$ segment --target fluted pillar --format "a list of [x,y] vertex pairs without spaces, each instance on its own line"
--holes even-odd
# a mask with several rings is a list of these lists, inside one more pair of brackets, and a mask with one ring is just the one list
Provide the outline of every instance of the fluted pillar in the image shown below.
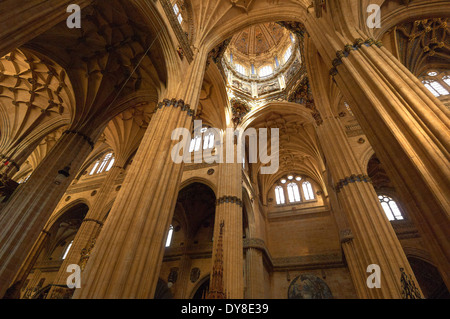
[[[338,181],[334,187],[339,201],[350,226],[351,233],[342,234],[344,252],[349,263],[349,267],[358,295],[364,298],[402,298],[401,269],[405,269],[406,274],[411,275],[417,288],[417,282],[399,241],[379,202],[377,195],[368,177],[364,173],[352,151],[340,121],[332,116],[324,116],[322,125],[317,128],[318,135],[331,173],[334,181]],[[367,273],[368,266],[374,264],[379,265],[381,270],[381,288],[369,288],[366,281],[371,273]]]
[[153,298],[164,254],[164,244],[173,215],[182,174],[182,163],[178,164],[174,162],[171,156],[172,149],[180,142],[171,140],[173,130],[182,128],[191,129],[194,112],[187,103],[192,103],[193,109],[198,102],[206,64],[207,53],[200,49],[192,63],[186,70],[177,86],[178,98],[161,102],[152,118],[120,191],[110,212],[108,220],[103,229],[84,272],[82,288],[75,292],[74,298]]
[[[25,185],[17,191],[3,209],[0,218],[0,296],[2,296],[27,256],[37,238],[44,227],[57,204],[71,182],[87,156],[92,150],[93,143],[90,138],[80,132],[66,131],[50,152],[35,170]],[[70,166],[69,176],[64,176],[61,172]]]
[[13,283],[5,295],[3,299],[20,299],[20,292],[24,284],[32,269],[40,255],[48,240],[50,235],[49,231],[43,230],[39,235],[38,240],[34,244],[34,245],[13,281]]
[[361,259],[358,256],[358,252],[353,241],[354,236],[349,223],[337,196],[338,195],[334,190],[334,185],[336,185],[328,169],[323,172],[324,178],[327,182],[329,199],[335,223],[339,232],[339,238],[341,246],[347,265],[350,270],[350,274],[357,294],[358,298],[363,299],[369,298],[367,290],[361,283],[365,282],[367,274],[363,274],[359,269],[364,269],[364,265],[359,264]]
[[[224,163],[219,164],[219,172],[218,191],[214,232],[214,239],[219,237],[220,226],[223,221],[224,225],[223,244],[224,287],[227,298],[236,299],[241,299],[244,297],[243,258],[243,225],[242,178],[242,164],[238,163],[236,149],[232,138],[228,139],[224,135],[224,148],[234,151],[233,163],[229,163],[224,160]],[[217,248],[217,240],[214,240],[213,248],[214,253]]]
[[158,279],[159,272],[164,250],[164,238],[169,228],[173,213],[179,181],[182,173],[181,164],[176,164],[172,161],[170,153],[175,144],[171,139],[172,131],[179,127],[190,127],[192,120],[192,112],[189,108],[184,109],[176,103],[162,104],[153,117],[120,191],[111,210],[108,221],[97,240],[96,246],[86,267],[82,287],[75,293],[74,298],[152,298]]
[[264,275],[263,254],[262,250],[254,247],[246,247],[245,250],[246,288],[245,295],[245,299],[265,299],[264,282]]
[[51,289],[46,298],[51,299],[57,298],[60,294],[60,292],[53,294],[55,287],[57,287],[66,286],[68,276],[70,275],[67,271],[67,267],[72,264],[79,265],[83,270],[89,258],[89,257],[82,254],[83,250],[85,252],[89,251],[89,254],[95,243],[96,239],[100,233],[106,219],[107,211],[105,211],[105,207],[112,192],[114,193],[115,181],[123,170],[122,165],[125,163],[119,163],[116,161],[114,166],[110,170],[107,175],[105,180],[102,185],[97,194],[96,199],[93,205],[89,210],[80,227],[73,241],[71,248],[62,264]]
[[[114,164],[108,172],[104,181],[97,194],[96,199],[90,208],[75,237],[72,246],[63,263],[53,284],[60,287],[66,285],[67,271],[67,266],[71,264],[78,264],[83,271],[95,246],[96,240],[106,220],[108,212],[105,207],[109,204],[111,194],[115,193],[115,183],[120,174],[124,172],[125,166],[129,160],[131,155],[135,152],[141,141],[150,120],[154,107],[154,103],[140,103],[123,112],[110,121],[104,132],[106,138],[106,142],[111,146],[114,151]],[[53,296],[54,288],[48,294],[48,298],[57,298],[61,296],[61,287]]]
[[378,39],[371,38],[370,30],[362,30],[355,24],[356,20],[348,17],[353,15],[354,11],[346,1],[330,0],[330,9],[327,18],[308,20],[308,30],[311,38],[306,41],[307,50],[314,58],[310,58],[309,65],[315,59],[321,59],[321,63],[327,70],[328,77],[334,81],[350,105],[355,116],[378,157],[383,164],[402,202],[424,241],[446,285],[450,288],[450,243],[448,230],[450,226],[450,203],[448,195],[450,191],[450,168],[449,164],[450,134],[450,110],[428,90],[415,75],[410,72]]
[[[448,195],[450,191],[450,168],[448,159],[450,158],[450,111],[425,88],[423,84],[379,43],[373,44],[369,38],[363,45],[360,38],[355,43],[357,48],[348,57],[342,59],[342,66],[337,66],[336,80],[346,96],[352,96],[352,110],[366,134],[378,157],[382,162],[402,201],[428,248],[447,286],[450,287],[450,239],[448,230],[450,229],[450,203]],[[356,81],[362,81],[360,75],[361,69],[365,74],[364,79],[375,74],[368,84],[371,88],[371,92],[367,92],[361,85],[355,85]],[[367,71],[367,64],[374,67]]]
[[186,246],[184,250],[184,251],[179,263],[179,268],[177,288],[176,292],[174,296],[174,299],[185,299],[189,298],[187,288],[190,281],[190,273],[192,262],[191,258],[186,254]]

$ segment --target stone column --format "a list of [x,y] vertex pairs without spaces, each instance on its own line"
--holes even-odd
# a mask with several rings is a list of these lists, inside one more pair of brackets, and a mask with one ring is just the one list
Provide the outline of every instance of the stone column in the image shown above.
[[[25,185],[15,193],[0,214],[0,258],[2,262],[0,266],[0,296],[2,296],[27,256],[37,238],[44,227],[57,204],[71,182],[87,156],[92,151],[93,143],[89,137],[80,132],[66,131],[50,152],[36,169]],[[70,167],[69,176],[64,176],[67,167]]]
[[220,226],[223,221],[224,226],[223,243],[223,255],[224,287],[227,298],[236,299],[243,299],[244,295],[243,256],[243,225],[242,178],[242,164],[237,161],[236,145],[234,143],[233,138],[228,138],[225,134],[224,138],[225,142],[224,147],[225,152],[229,150],[234,152],[233,161],[232,163],[227,163],[224,156],[224,163],[219,163],[219,175],[214,234],[213,253],[217,250],[217,239],[219,236]]
[[173,215],[182,174],[182,163],[178,164],[173,161],[171,155],[172,150],[179,141],[171,141],[172,131],[180,128],[191,129],[194,112],[187,103],[191,103],[194,109],[198,102],[206,64],[207,53],[202,49],[196,53],[196,57],[173,87],[178,86],[172,93],[177,95],[177,99],[161,101],[152,118],[131,166],[113,206],[84,272],[82,288],[75,292],[74,298],[135,298],[142,299],[153,298],[164,254],[164,244]]
[[88,6],[93,0],[52,0],[48,1],[34,0],[6,0],[2,2],[2,10],[0,14],[0,57],[8,53],[48,30],[60,22],[69,17],[70,13],[67,13],[67,7],[71,4],[77,4],[82,8]]
[[187,289],[190,279],[190,273],[192,262],[191,258],[187,255],[186,250],[187,245],[183,250],[183,254],[180,260],[179,265],[178,279],[176,284],[177,288],[176,292],[174,296],[175,299],[187,299],[189,298]]
[[49,231],[43,230],[39,235],[38,239],[29,253],[26,259],[22,265],[14,280],[11,286],[5,294],[3,298],[6,299],[20,299],[20,292],[24,284],[32,269],[40,255],[48,240],[50,235]]
[[[450,204],[448,196],[450,192],[450,167],[448,162],[450,145],[449,129],[450,125],[450,111],[424,87],[422,83],[378,42],[376,44],[370,39],[365,40],[357,39],[353,50],[349,51],[348,58],[341,58],[342,65],[337,65],[335,78],[345,95],[352,98],[352,110],[366,134],[377,155],[384,165],[399,194],[402,201],[424,240],[447,286],[450,287],[450,244],[448,232],[450,228]],[[366,85],[355,84],[361,80],[361,75],[368,79]]]
[[378,41],[354,25],[355,21],[345,15],[353,15],[346,1],[332,1],[330,16],[333,21],[311,19],[309,28],[311,39],[307,40],[307,47],[313,42],[323,60],[322,64],[328,68],[327,72],[332,78],[349,103],[357,120],[386,170],[395,187],[400,199],[420,233],[446,285],[450,288],[450,242],[448,232],[450,228],[450,203],[448,195],[450,191],[450,168],[449,163],[450,135],[450,112],[441,101],[432,95],[416,77]]
[[[66,271],[68,265],[73,264],[78,264],[83,271],[88,261],[97,238],[106,220],[108,212],[106,208],[112,195],[115,191],[115,183],[120,174],[124,172],[124,168],[131,155],[135,152],[141,141],[150,120],[151,114],[154,110],[154,104],[145,103],[141,103],[128,109],[111,120],[104,131],[107,143],[111,146],[114,151],[114,164],[108,173],[96,197],[74,239],[72,246],[63,263],[54,283],[55,285],[60,287],[66,285],[66,279],[68,275]],[[54,287],[48,294],[48,298],[56,298],[60,296],[61,287],[53,296]]]
[[337,196],[338,195],[334,190],[334,185],[336,185],[328,169],[324,173],[327,186],[331,191],[328,191],[330,203],[334,219],[339,232],[339,238],[341,245],[352,279],[358,298],[363,299],[370,298],[363,284],[366,280],[368,275],[358,270],[363,269],[368,267],[360,264],[360,259],[353,240],[354,236],[346,216],[340,203]]
[[[264,282],[264,275],[263,254],[263,250],[259,247],[254,247],[253,244],[254,239],[246,239],[244,243],[245,252],[246,284],[245,299],[265,299]],[[245,244],[248,243],[248,246]]]
[[[343,234],[343,249],[349,264],[349,268],[357,291],[360,296],[368,298],[402,298],[401,269],[413,277],[416,287],[419,287],[411,268],[398,239],[380,204],[372,185],[357,161],[350,146],[340,121],[331,115],[323,116],[323,124],[317,127],[317,132],[334,181],[338,181],[334,187],[339,201],[350,225],[351,233]],[[381,288],[368,289],[366,280],[371,273],[367,273],[367,267],[373,264],[379,265],[381,269]]]
[[[96,200],[88,212],[81,225],[73,241],[71,248],[62,264],[60,269],[52,285],[54,285],[48,294],[47,299],[52,299],[57,298],[60,294],[61,287],[66,285],[67,277],[70,275],[67,272],[67,267],[72,264],[77,264],[83,270],[89,258],[88,252],[90,253],[101,230],[106,219],[107,211],[105,211],[105,207],[109,198],[115,187],[115,181],[123,170],[124,161],[116,161],[115,164],[107,174],[106,178],[98,192]],[[55,287],[59,288],[57,293],[53,294]],[[64,288],[68,290],[73,290],[69,288]]]

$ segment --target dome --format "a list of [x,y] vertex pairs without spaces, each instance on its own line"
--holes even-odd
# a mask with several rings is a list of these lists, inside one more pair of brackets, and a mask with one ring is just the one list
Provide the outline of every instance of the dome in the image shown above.
[[235,53],[257,58],[261,56],[274,51],[279,45],[290,41],[289,31],[280,25],[274,22],[269,23],[260,24],[249,27],[234,35],[231,41],[230,46]]

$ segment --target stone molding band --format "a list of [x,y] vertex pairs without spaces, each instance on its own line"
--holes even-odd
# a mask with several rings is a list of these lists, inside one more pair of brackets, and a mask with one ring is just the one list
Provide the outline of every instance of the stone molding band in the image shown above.
[[190,109],[190,105],[189,104],[185,104],[184,100],[180,99],[178,100],[174,98],[170,100],[169,99],[165,99],[161,102],[158,103],[157,109],[161,109],[164,107],[172,107],[176,108],[180,107],[182,111],[186,111],[188,115],[189,116],[193,117],[195,114],[194,110]]
[[173,10],[173,6],[169,0],[159,0],[163,8],[175,34],[183,51],[184,57],[185,55],[189,63],[193,62],[194,55],[190,46],[188,37],[183,30],[175,15]]
[[51,233],[49,231],[43,230],[42,229],[42,233],[48,236],[51,236]]
[[339,232],[340,237],[340,241],[342,244],[345,243],[352,241],[354,238],[353,234],[351,230],[352,229],[344,229]]
[[341,189],[351,183],[359,182],[363,182],[370,183],[372,182],[369,176],[360,174],[359,175],[355,175],[355,174],[349,177],[345,177],[344,179],[339,180],[335,187],[336,192],[339,193]]
[[359,50],[364,44],[367,48],[368,47],[375,45],[379,48],[383,46],[382,41],[376,41],[372,38],[367,38],[369,39],[364,40],[360,38],[356,38],[353,44],[348,44],[344,46],[344,50],[338,50],[336,53],[336,57],[332,62],[333,67],[332,67],[330,71],[330,75],[333,77],[338,74],[338,72],[337,67],[343,63],[342,59],[348,57],[352,51],[356,51]]
[[5,166],[10,164],[10,165],[14,166],[17,170],[20,170],[20,166],[14,161],[7,157],[3,157],[2,159],[4,162],[4,164]]
[[224,203],[233,203],[238,205],[241,207],[243,207],[243,201],[237,197],[235,196],[224,196],[220,198],[218,198],[216,204],[217,206]]
[[104,224],[103,222],[93,219],[89,218],[84,218],[82,222],[94,222],[100,225],[101,226],[105,225]]
[[75,134],[80,136],[90,145],[91,149],[94,149],[94,142],[86,135],[85,134],[78,131],[68,130],[67,130],[63,132],[63,136],[65,134]]

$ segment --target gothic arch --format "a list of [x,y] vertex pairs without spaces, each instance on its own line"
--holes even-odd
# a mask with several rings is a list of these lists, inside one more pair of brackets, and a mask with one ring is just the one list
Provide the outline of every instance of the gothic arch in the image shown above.
[[179,189],[179,193],[190,185],[197,183],[203,184],[209,187],[214,193],[217,199],[217,186],[215,183],[208,179],[204,177],[195,176],[187,179],[181,182]]
[[192,289],[188,299],[193,299],[197,292],[201,287],[203,285],[210,280],[210,273],[206,274],[201,280],[200,279]]
[[80,198],[73,201],[66,205],[51,216],[51,217],[44,228],[46,230],[50,229],[58,219],[75,207],[79,205],[85,205],[89,209],[91,208],[91,204],[88,200],[83,198]]
[[384,7],[390,2],[385,0],[381,8],[381,28],[375,29],[374,33],[375,39],[381,39],[385,33],[393,27],[404,22],[418,20],[426,18],[438,18],[448,16],[450,15],[450,8],[447,1],[443,0],[424,0],[420,1],[413,1],[407,5],[400,6],[395,10],[390,10],[389,13],[385,13]]

